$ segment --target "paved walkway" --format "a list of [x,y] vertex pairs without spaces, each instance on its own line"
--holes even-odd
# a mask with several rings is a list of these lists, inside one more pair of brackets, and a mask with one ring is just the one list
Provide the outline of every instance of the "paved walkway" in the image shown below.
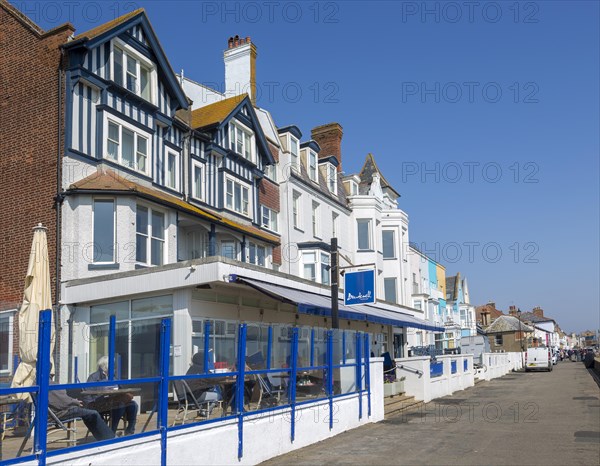
[[268,461],[266,465],[287,464],[378,464],[437,464],[560,465],[600,465],[600,389],[583,364],[564,361],[557,365],[552,372],[513,373],[430,403],[415,411],[343,433],[333,438]]

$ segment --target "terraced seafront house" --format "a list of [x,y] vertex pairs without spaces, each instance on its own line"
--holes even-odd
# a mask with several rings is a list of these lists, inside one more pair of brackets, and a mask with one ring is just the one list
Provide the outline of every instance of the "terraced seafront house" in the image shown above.
[[[402,355],[407,327],[437,328],[414,315],[406,286],[407,264],[402,255],[402,243],[407,237],[407,215],[397,208],[396,194],[377,171],[358,175],[360,190],[352,196],[352,186],[340,175],[341,157],[328,142],[337,126],[313,129],[313,140],[302,141],[298,127],[277,128],[269,112],[255,105],[256,46],[248,39],[230,38],[224,54],[227,93],[220,93],[173,72],[143,9],[75,37],[64,46],[68,61],[66,71],[66,129],[62,184],[61,354],[67,359],[61,366],[61,377],[85,379],[99,356],[107,353],[108,316],[116,315],[118,368],[121,377],[140,377],[156,372],[160,318],[173,318],[173,373],[185,373],[193,354],[200,348],[206,321],[211,323],[215,362],[234,364],[237,322],[247,322],[258,350],[265,324],[280,325],[284,341],[290,324],[303,327],[301,338],[308,342],[310,327],[320,329],[316,338],[324,339],[324,329],[331,326],[329,303],[329,245],[332,235],[340,236],[341,252],[349,264],[374,263],[378,271],[378,293],[386,297],[375,305],[340,309],[341,328],[372,332],[372,353],[379,354],[394,344]],[[381,247],[395,246],[394,264],[385,262]],[[394,232],[393,241],[382,230],[387,225]],[[398,277],[393,291],[387,277]],[[363,229],[367,218],[371,227]]]

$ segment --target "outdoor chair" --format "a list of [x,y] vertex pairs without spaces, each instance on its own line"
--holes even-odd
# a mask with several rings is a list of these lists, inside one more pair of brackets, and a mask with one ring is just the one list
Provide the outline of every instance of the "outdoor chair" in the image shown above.
[[[76,446],[77,442],[77,421],[83,420],[79,417],[75,417],[64,420],[60,420],[57,415],[53,412],[51,408],[48,408],[47,437],[47,443],[66,443],[70,446]],[[19,457],[22,453],[28,440],[30,439],[33,429],[35,423],[31,422],[29,427],[16,456]],[[66,438],[61,438],[51,441],[50,435],[66,433]]]
[[257,404],[258,408],[262,407],[263,402],[267,405],[275,406],[278,405],[281,399],[281,394],[285,392],[285,388],[281,388],[275,389],[267,376],[266,380],[261,374],[256,374],[256,378],[258,383],[259,389],[259,398]]
[[198,411],[196,417],[204,413],[206,414],[206,418],[209,419],[213,408],[218,407],[222,409],[222,400],[215,400],[199,401],[194,394],[185,380],[176,380],[172,382],[177,399],[178,405],[177,412],[172,424],[174,427],[179,421],[183,426],[188,418],[188,413],[191,411]]

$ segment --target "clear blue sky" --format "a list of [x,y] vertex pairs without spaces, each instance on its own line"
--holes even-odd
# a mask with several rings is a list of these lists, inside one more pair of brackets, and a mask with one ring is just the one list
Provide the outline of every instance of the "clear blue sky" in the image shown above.
[[358,171],[370,151],[391,184],[402,194],[400,205],[410,216],[410,239],[439,258],[450,276],[458,271],[468,278],[473,303],[481,304],[493,299],[501,310],[513,304],[527,311],[538,304],[568,332],[600,327],[599,292],[599,3],[594,1],[568,2],[479,2],[475,4],[432,2],[410,2],[185,2],[139,1],[115,3],[80,2],[80,6],[52,10],[41,2],[18,2],[46,29],[70,18],[80,32],[130,9],[144,6],[174,69],[199,82],[223,83],[223,53],[229,35],[251,36],[258,48],[257,79],[263,93],[259,104],[271,111],[278,125],[297,124],[308,137],[311,127],[336,120],[344,126],[343,165],[347,173]]

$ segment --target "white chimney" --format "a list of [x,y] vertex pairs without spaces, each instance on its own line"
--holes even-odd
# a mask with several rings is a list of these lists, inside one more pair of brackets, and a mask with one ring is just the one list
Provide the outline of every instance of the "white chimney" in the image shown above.
[[246,93],[248,93],[254,106],[256,103],[256,61],[257,53],[255,45],[251,43],[250,37],[242,38],[236,35],[235,37],[230,37],[228,41],[228,49],[224,51],[225,74],[225,94],[227,98]]

